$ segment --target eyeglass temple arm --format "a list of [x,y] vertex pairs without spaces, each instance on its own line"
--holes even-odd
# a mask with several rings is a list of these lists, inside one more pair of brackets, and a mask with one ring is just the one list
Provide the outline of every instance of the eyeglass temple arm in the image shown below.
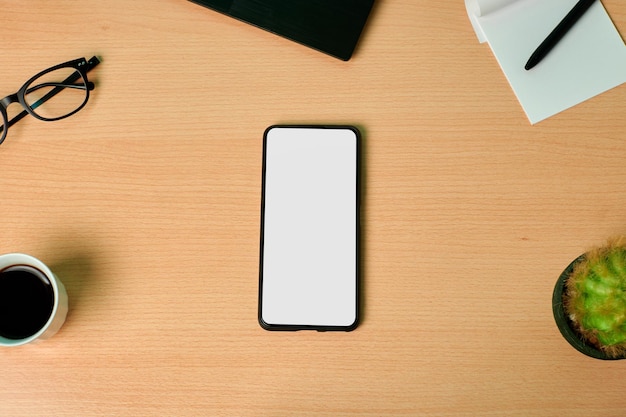
[[[38,100],[38,104],[33,108],[35,108],[42,104],[48,100],[53,97],[69,85],[75,81],[79,78],[79,74],[74,73],[67,78],[57,86],[40,99]],[[20,120],[25,117],[29,113],[25,110],[24,110],[18,114],[8,121],[7,125],[7,129]],[[100,61],[95,55],[92,58],[88,60],[86,65],[85,72],[88,72],[100,63]],[[95,85],[91,82],[87,82],[87,87],[90,91],[94,89]]]

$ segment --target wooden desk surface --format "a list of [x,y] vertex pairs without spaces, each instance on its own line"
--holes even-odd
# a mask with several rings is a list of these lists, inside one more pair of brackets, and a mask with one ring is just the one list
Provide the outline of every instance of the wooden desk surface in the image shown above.
[[[615,234],[626,232],[626,86],[619,87],[532,127],[528,122],[487,45],[477,42],[462,1],[378,0],[355,57],[344,63],[183,0],[56,1],[3,3],[0,88],[6,96],[41,69],[80,56],[101,55],[103,63],[89,75],[98,83],[86,108],[71,118],[47,124],[30,117],[13,126],[0,150],[0,252],[27,252],[47,262],[67,286],[71,308],[66,324],[55,337],[43,343],[0,351],[0,416],[504,416],[622,416],[625,410],[624,377],[626,362],[602,362],[578,354],[560,336],[552,319],[551,294],[559,273],[575,256]],[[257,309],[262,132],[274,123],[346,123],[358,125],[364,133],[363,266],[364,307],[362,325],[352,333],[264,332],[257,323]],[[626,33],[626,3],[618,0],[603,1],[620,32]]]

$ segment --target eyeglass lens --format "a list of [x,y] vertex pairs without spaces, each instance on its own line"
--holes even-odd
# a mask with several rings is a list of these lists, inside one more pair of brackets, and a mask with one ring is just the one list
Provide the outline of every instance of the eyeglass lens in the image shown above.
[[28,85],[25,91],[24,98],[27,105],[38,116],[45,119],[52,120],[65,117],[80,108],[86,101],[88,97],[88,89],[86,81],[80,73],[80,72],[73,68],[61,68],[54,71],[48,72],[34,80]]

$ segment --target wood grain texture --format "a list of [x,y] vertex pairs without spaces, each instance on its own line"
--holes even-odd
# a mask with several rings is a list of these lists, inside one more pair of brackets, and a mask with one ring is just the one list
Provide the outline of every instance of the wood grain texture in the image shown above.
[[[73,117],[51,124],[28,118],[13,126],[0,150],[0,252],[27,252],[47,262],[69,289],[70,311],[66,324],[55,337],[43,343],[0,351],[0,415],[5,416],[494,416],[619,416],[626,408],[622,362],[607,363],[586,358],[567,345],[552,320],[551,293],[559,273],[581,252],[615,234],[626,233],[626,89],[622,86],[531,127],[489,49],[477,42],[462,2],[378,1],[353,60],[342,62],[183,0],[82,2],[56,1],[4,2],[0,88],[7,96],[40,69],[80,56],[101,55],[103,63],[88,76],[98,84],[86,108]],[[277,123],[349,123],[363,131],[363,322],[351,333],[270,333],[257,325],[258,266],[262,136],[265,127]],[[626,31],[626,4],[616,0],[603,1],[620,32]]]

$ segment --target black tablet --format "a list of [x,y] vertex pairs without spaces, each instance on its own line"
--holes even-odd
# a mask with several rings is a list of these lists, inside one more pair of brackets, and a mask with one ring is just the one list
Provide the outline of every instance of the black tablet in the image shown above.
[[352,55],[372,7],[374,0],[190,0],[193,2],[246,22],[333,56],[343,60],[349,60]]

